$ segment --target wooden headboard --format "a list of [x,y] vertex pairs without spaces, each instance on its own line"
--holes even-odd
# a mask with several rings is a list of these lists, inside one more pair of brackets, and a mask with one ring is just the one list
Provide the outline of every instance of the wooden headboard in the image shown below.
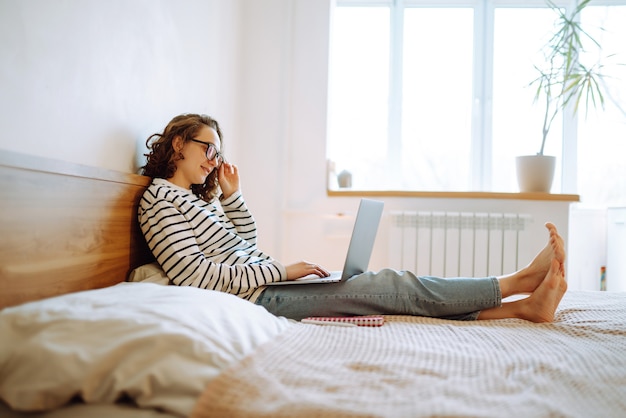
[[135,267],[153,260],[138,226],[137,205],[150,180],[146,177],[0,150],[0,308],[57,295],[82,290],[106,287],[126,280],[130,271]]

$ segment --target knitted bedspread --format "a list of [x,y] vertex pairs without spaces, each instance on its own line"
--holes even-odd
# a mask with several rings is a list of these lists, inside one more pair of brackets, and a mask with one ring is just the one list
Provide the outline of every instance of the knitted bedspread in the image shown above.
[[516,319],[464,322],[415,317],[387,316],[385,324],[379,328],[302,325],[294,327],[223,373],[210,383],[196,405],[193,417],[395,417],[451,416],[488,417],[626,417],[626,293],[569,291],[562,301],[553,324],[536,324]]

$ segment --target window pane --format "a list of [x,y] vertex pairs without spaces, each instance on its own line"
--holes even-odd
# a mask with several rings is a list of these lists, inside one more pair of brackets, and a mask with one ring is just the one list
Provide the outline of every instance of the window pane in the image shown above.
[[[550,35],[555,17],[554,12],[546,8],[497,8],[494,17],[494,57],[493,90],[492,191],[519,192],[516,178],[515,157],[521,155],[532,155],[538,153],[541,146],[544,111],[543,102],[533,104],[534,90],[528,84],[539,75],[533,65],[541,66],[543,59],[540,50]],[[544,154],[558,157],[552,192],[560,192],[560,179],[562,124],[562,119],[559,115],[554,121],[547,139]]]
[[473,9],[461,8],[447,8],[439,9],[415,8],[405,10],[404,27],[402,133],[401,151],[402,171],[398,177],[398,187],[416,190],[468,190],[470,181],[473,60]]
[[337,171],[348,169],[353,175],[352,187],[368,189],[381,187],[377,180],[387,155],[389,84],[389,9],[385,7],[339,7],[334,9],[331,38],[329,124],[327,156],[335,162]]
[[[580,111],[579,117],[578,158],[578,181],[581,200],[585,206],[600,207],[626,205],[626,113],[626,67],[612,64],[626,62],[626,6],[615,6],[611,7],[589,7],[582,16],[582,25],[600,44],[603,48],[601,56],[584,56],[584,64],[591,65],[599,59],[608,66],[604,72],[606,76],[605,81],[609,89],[608,93],[605,97],[606,106],[604,111],[590,112],[586,118],[584,110]],[[615,105],[615,101],[621,104],[622,111]],[[606,57],[617,53],[617,57]],[[604,31],[597,29],[603,27]]]

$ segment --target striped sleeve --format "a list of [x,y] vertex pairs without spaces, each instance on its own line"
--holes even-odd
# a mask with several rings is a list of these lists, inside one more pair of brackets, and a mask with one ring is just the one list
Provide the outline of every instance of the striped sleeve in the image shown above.
[[[247,233],[242,237],[232,223],[223,220],[228,217],[202,206],[207,206],[206,202],[198,203],[199,199],[187,199],[176,191],[166,187],[150,187],[144,194],[139,207],[139,220],[141,229],[152,252],[157,260],[174,284],[184,286],[191,286],[230,293],[249,300],[256,289],[266,283],[285,280],[286,272],[282,265],[257,249],[246,239],[252,236],[256,239],[256,229],[243,226]],[[229,203],[235,204],[243,199],[239,196]]]
[[224,213],[236,228],[238,235],[255,247],[257,243],[257,234],[255,221],[248,209],[239,191],[238,191],[221,202]]

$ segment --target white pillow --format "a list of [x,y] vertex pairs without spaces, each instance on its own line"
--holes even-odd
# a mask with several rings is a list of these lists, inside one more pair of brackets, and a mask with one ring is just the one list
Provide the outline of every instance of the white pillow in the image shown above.
[[138,267],[131,271],[128,281],[133,282],[147,282],[159,284],[164,285],[168,285],[170,281],[165,272],[157,262],[153,262]]
[[69,294],[2,310],[0,317],[0,398],[16,410],[31,411],[49,410],[63,405],[76,395],[80,395],[86,403],[112,403],[123,395],[130,396],[141,407],[158,408],[184,417],[190,414],[197,398],[211,379],[222,370],[252,352],[261,344],[275,337],[292,325],[292,321],[272,315],[262,307],[229,294],[189,287],[165,286],[148,283],[121,283],[112,287]]

